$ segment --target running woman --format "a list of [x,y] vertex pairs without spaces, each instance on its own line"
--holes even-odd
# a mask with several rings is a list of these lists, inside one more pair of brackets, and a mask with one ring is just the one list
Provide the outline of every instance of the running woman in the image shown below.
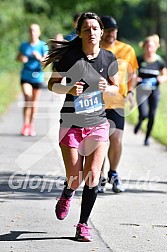
[[137,134],[141,126],[143,121],[148,118],[147,128],[144,143],[145,147],[150,145],[149,138],[154,124],[155,116],[158,104],[160,97],[160,92],[159,88],[160,84],[167,81],[167,74],[166,63],[161,56],[157,54],[157,50],[160,46],[159,39],[159,35],[155,34],[145,38],[143,42],[140,43],[144,51],[144,54],[138,57],[139,66],[139,70],[137,82],[136,95],[137,99],[139,116],[138,117],[138,121],[134,129],[134,133]]
[[16,60],[23,63],[23,67],[21,71],[21,86],[24,97],[25,104],[23,110],[23,126],[21,132],[22,136],[35,136],[36,134],[34,126],[34,113],[37,113],[37,104],[41,91],[42,84],[44,83],[44,74],[42,68],[42,63],[46,56],[48,52],[48,47],[44,41],[40,40],[41,31],[40,30],[40,26],[37,24],[31,24],[29,28],[29,41],[24,42],[20,45],[18,54],[17,55]]
[[[116,59],[113,53],[100,48],[99,44],[103,33],[103,25],[99,17],[95,13],[88,12],[82,13],[78,21],[77,30],[78,36],[73,40],[69,42],[61,42],[62,47],[57,49],[47,57],[46,65],[54,61],[56,62],[55,69],[48,83],[49,90],[61,94],[66,94],[65,102],[61,110],[60,129],[60,138],[59,140],[66,171],[66,180],[64,189],[61,196],[56,205],[55,212],[58,219],[63,220],[68,214],[72,199],[76,190],[84,180],[85,184],[83,189],[81,209],[79,222],[76,227],[76,239],[80,241],[92,241],[92,237],[88,225],[88,220],[97,196],[98,190],[98,183],[103,162],[106,150],[106,145],[109,135],[109,124],[106,117],[103,96],[104,93],[108,94],[111,98],[118,93],[118,67]],[[66,81],[66,86],[64,83],[64,78]]]

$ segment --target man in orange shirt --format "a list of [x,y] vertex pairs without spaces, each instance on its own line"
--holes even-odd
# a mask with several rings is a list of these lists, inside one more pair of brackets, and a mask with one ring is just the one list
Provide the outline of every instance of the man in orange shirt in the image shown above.
[[134,105],[134,99],[132,89],[133,91],[135,76],[136,78],[136,70],[138,67],[136,56],[134,49],[129,45],[125,43],[121,42],[117,40],[117,36],[118,28],[116,20],[110,16],[103,16],[101,19],[103,23],[104,27],[104,33],[102,37],[101,43],[101,47],[110,51],[115,54],[118,61],[119,68],[118,72],[119,76],[119,94],[116,96],[111,98],[104,95],[104,101],[105,101],[107,117],[110,123],[110,130],[109,143],[108,156],[110,168],[108,172],[108,180],[104,176],[104,164],[103,164],[100,181],[99,182],[99,192],[105,192],[105,185],[107,181],[113,185],[112,190],[116,193],[123,192],[125,190],[117,172],[117,168],[121,157],[122,149],[122,140],[125,120],[124,115],[125,102],[128,100],[130,104],[130,110]]

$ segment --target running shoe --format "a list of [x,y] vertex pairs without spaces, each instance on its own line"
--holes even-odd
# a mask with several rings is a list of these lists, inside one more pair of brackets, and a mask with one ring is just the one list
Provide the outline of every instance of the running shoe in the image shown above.
[[106,190],[106,186],[105,188],[107,181],[107,179],[105,177],[101,176],[100,177],[98,187],[98,192],[100,193],[104,193]]
[[113,192],[116,193],[124,192],[125,190],[124,186],[123,186],[122,182],[117,173],[112,174],[109,170],[108,175],[108,181],[111,185],[112,184],[113,187],[112,188]]
[[67,198],[62,195],[61,196],[56,205],[55,212],[56,215],[59,220],[62,220],[68,215],[71,201],[73,196],[72,196],[68,198]]
[[145,139],[144,144],[145,146],[149,146],[150,144],[149,140],[147,139]]
[[33,125],[30,125],[29,128],[29,135],[32,136],[36,136],[36,133]]
[[24,124],[22,130],[21,131],[21,135],[25,136],[29,136],[30,128],[31,127],[27,124]]
[[84,242],[88,242],[92,241],[92,237],[89,231],[91,229],[85,224],[78,223],[78,225],[76,227],[76,233],[75,238],[79,241]]

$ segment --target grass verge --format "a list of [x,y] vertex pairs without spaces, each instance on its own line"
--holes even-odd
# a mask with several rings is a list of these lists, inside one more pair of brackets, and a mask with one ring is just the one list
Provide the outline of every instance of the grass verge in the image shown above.
[[5,73],[0,74],[0,114],[5,113],[7,109],[10,104],[14,101],[15,101],[21,89],[20,90],[19,78],[18,73],[7,73],[3,72]]

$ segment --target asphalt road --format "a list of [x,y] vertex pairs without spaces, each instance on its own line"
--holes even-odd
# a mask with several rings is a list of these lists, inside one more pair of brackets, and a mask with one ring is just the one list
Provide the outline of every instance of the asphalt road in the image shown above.
[[56,199],[60,195],[62,188],[65,175],[64,168],[58,143],[59,113],[63,98],[48,91],[43,89],[35,122],[37,134],[35,137],[24,137],[19,134],[22,126],[22,97],[20,97],[16,103],[12,104],[6,114],[0,117],[0,204],[1,208],[0,215],[1,224],[0,231],[0,251],[3,252],[35,252],[54,251],[58,252],[71,251],[83,252],[92,251],[103,252],[107,251],[122,252],[167,252],[167,152],[165,147],[157,143],[152,138],[150,147],[143,146],[144,135],[140,131],[138,135],[134,135],[132,126],[126,124],[123,142],[123,153],[119,167],[119,172],[127,191],[118,195],[112,192],[111,185],[107,184],[107,191],[103,194],[99,194],[91,215],[89,223],[92,229],[93,242],[87,243],[76,242],[74,238],[75,232],[75,226],[78,222],[80,209],[82,186],[77,190],[72,203],[69,215],[64,221],[60,221],[55,218],[54,210]]

